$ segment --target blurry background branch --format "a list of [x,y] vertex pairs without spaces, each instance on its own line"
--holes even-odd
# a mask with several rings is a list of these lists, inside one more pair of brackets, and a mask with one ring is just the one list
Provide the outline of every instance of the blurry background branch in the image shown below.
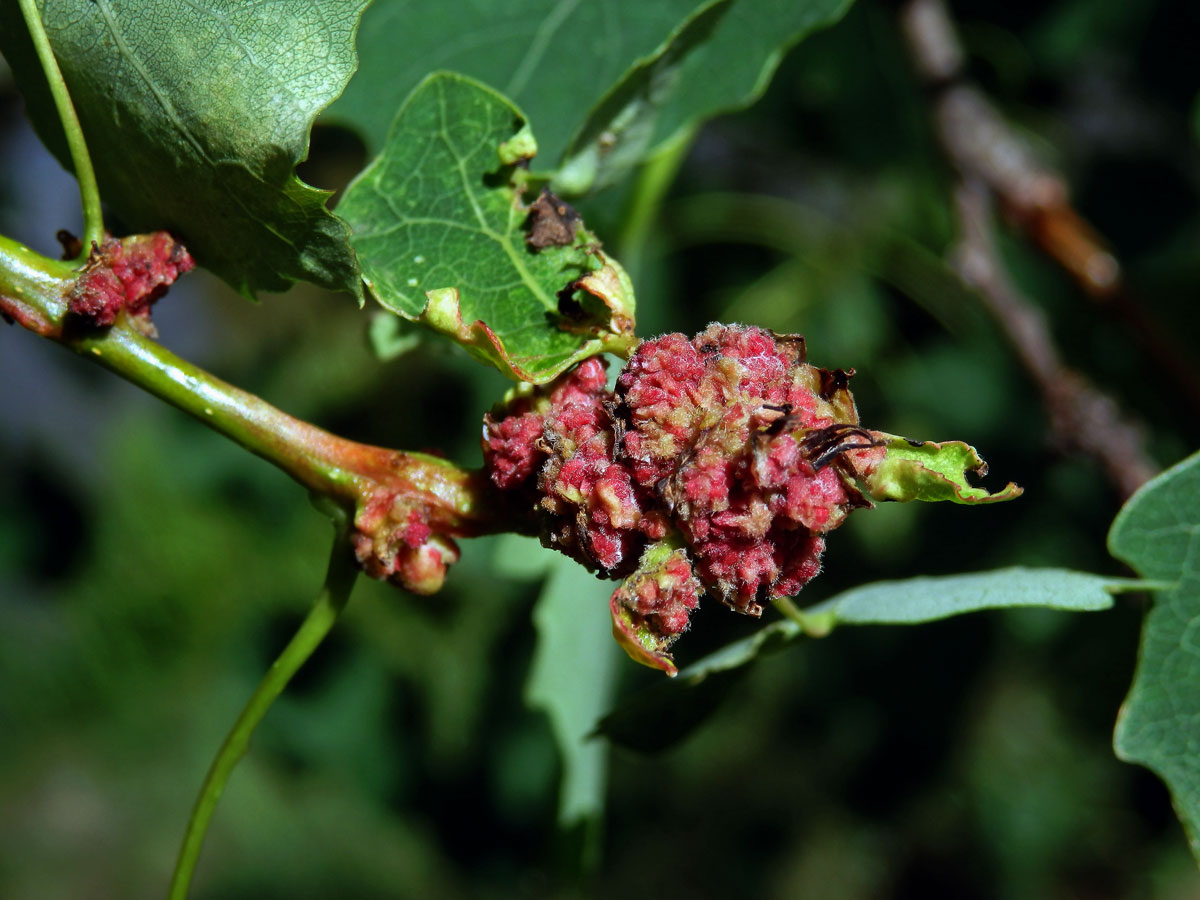
[[1124,498],[1156,474],[1157,468],[1144,451],[1142,430],[1124,418],[1114,399],[1094,386],[1085,376],[1064,366],[1039,308],[1015,286],[1001,262],[995,240],[991,199],[983,182],[969,177],[955,187],[955,207],[961,232],[953,263],[962,280],[976,290],[991,314],[996,318],[1020,362],[1040,390],[1056,443],[1065,449],[1079,451],[1095,459]]
[[964,55],[953,23],[942,0],[913,0],[900,11],[902,28],[916,72],[931,90],[935,133],[944,153],[963,178],[955,189],[955,207],[960,235],[953,265],[963,281],[976,291],[1040,391],[1056,442],[1065,450],[1079,451],[1095,459],[1124,498],[1158,471],[1144,449],[1141,430],[1123,417],[1115,400],[1063,364],[1047,324],[1036,304],[1018,289],[1006,271],[996,245],[991,198],[996,197],[1009,220],[1054,261],[1090,296],[1114,308],[1126,319],[1146,352],[1160,363],[1194,407],[1200,410],[1200,388],[1192,371],[1159,328],[1125,293],[1120,264],[1091,226],[1072,208],[1064,179],[1046,165],[1008,125],[980,90],[962,80]]

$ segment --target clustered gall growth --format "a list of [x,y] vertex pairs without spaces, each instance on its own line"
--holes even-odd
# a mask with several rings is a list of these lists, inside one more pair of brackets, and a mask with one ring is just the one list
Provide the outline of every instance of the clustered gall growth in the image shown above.
[[149,318],[151,306],[180,275],[194,268],[195,262],[186,249],[166,231],[117,239],[107,238],[101,246],[95,244],[83,271],[71,290],[68,300],[68,311],[71,316],[94,327],[106,327],[114,324],[121,312],[127,313],[131,324],[145,332],[154,334]]
[[777,335],[755,327],[714,325],[692,339],[674,333],[641,343],[612,390],[607,390],[604,363],[592,358],[547,386],[514,391],[503,405],[485,418],[483,441],[486,468],[496,487],[517,493],[538,514],[543,542],[576,558],[603,576],[628,579],[613,597],[615,631],[626,646],[661,654],[684,629],[703,589],[736,611],[757,617],[768,599],[794,595],[819,572],[825,534],[839,526],[853,507],[869,505],[856,486],[881,462],[885,454],[879,435],[862,429],[847,384],[851,372],[825,370],[806,364],[803,338]]

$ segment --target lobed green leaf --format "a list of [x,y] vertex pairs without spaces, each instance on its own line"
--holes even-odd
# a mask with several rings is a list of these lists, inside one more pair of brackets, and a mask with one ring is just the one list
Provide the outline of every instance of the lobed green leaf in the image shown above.
[[1200,709],[1200,479],[1200,454],[1195,454],[1146,484],[1128,500],[1114,521],[1108,539],[1111,553],[1145,577],[1170,583],[1158,597],[1144,624],[1138,665],[1131,689],[1122,707],[1114,735],[1114,749],[1121,759],[1142,764],[1158,774],[1169,787],[1177,814],[1185,828],[1193,855],[1200,861]]

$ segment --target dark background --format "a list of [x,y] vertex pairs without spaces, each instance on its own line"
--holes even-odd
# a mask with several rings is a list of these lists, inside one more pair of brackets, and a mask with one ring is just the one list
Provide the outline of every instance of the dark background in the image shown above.
[[[1113,612],[1071,615],[1035,611],[983,614],[923,627],[847,629],[762,661],[687,739],[655,755],[614,748],[599,863],[581,876],[575,838],[554,828],[560,762],[545,717],[524,705],[539,581],[503,575],[496,558],[542,552],[525,543],[470,541],[443,594],[419,599],[363,582],[343,623],[269,715],[219,809],[198,873],[196,898],[636,896],[818,898],[1179,898],[1200,896],[1200,883],[1164,788],[1149,774],[1111,756],[1111,729],[1134,667],[1143,600],[1126,594]],[[322,575],[329,528],[287,477],[128,385],[17,328],[0,329],[0,897],[45,899],[161,896],[196,787],[225,729],[303,613]],[[713,319],[805,333],[814,363],[858,369],[854,387],[864,422],[895,434],[970,441],[990,460],[993,488],[1014,479],[1027,489],[1020,501],[992,508],[897,505],[857,514],[831,539],[825,573],[806,591],[812,601],[865,581],[1024,564],[1120,574],[1103,541],[1121,499],[1094,462],[1057,451],[1037,394],[987,317],[941,263],[954,239],[950,173],[928,125],[928,101],[911,73],[890,4],[860,0],[842,22],[789,54],[764,100],[701,131],[644,246],[619,248],[619,191],[581,207],[594,228],[636,264],[640,334],[697,330]],[[1070,182],[1077,207],[1112,244],[1142,310],[1176,338],[1182,363],[1195,371],[1199,169],[1200,7],[1187,1],[1058,0],[1049,4],[955,3],[972,74],[1014,125]],[[455,350],[429,344],[385,364],[373,358],[363,334],[371,311],[303,287],[252,306],[204,273],[191,274],[155,310],[166,345],[291,412],[355,439],[412,449],[435,448],[475,465],[479,418],[506,384]],[[1144,427],[1150,454],[1165,466],[1196,447],[1199,418],[1151,352],[1014,231],[1002,228],[1003,258],[1020,285],[1043,309],[1066,360],[1113,394]],[[7,74],[0,78],[0,231],[50,253],[55,230],[80,226],[74,184],[36,143]],[[758,627],[710,603],[676,653],[683,664]],[[308,178],[335,187],[362,162],[353,137],[318,128]],[[619,698],[640,697],[661,678],[621,659]]]

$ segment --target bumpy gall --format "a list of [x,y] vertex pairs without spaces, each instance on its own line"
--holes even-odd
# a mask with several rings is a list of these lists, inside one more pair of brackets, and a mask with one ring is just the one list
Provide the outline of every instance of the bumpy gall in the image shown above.
[[[518,390],[484,419],[483,446],[487,471],[496,487],[515,492],[538,515],[543,543],[569,554],[606,577],[630,578],[614,597],[614,622],[621,615],[624,628],[664,648],[685,629],[700,586],[738,612],[758,616],[766,599],[793,595],[819,572],[825,534],[840,525],[853,507],[868,505],[856,487],[884,458],[879,436],[862,428],[847,383],[852,372],[823,370],[806,363],[803,339],[745,326],[714,324],[694,338],[672,333],[641,343],[611,391],[607,388],[604,363],[593,357],[544,388]],[[667,562],[646,551],[672,541]]]

